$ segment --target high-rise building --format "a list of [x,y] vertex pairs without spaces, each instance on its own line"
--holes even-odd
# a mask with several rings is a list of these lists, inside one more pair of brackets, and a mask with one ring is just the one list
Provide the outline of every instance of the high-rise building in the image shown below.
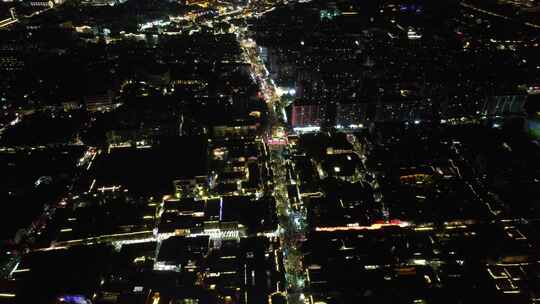
[[525,110],[524,106],[527,100],[528,95],[522,94],[516,95],[493,96],[486,99],[481,113],[486,116],[498,116],[518,114],[524,114]]
[[300,131],[319,130],[321,126],[321,123],[324,119],[324,106],[318,103],[315,103],[303,100],[296,100],[292,106],[292,116],[291,123],[293,128]]
[[109,89],[103,92],[97,92],[90,94],[88,94],[83,97],[86,107],[88,111],[92,112],[111,111],[114,107],[114,99],[115,95],[113,91]]
[[367,111],[368,105],[367,103],[349,102],[339,102],[336,106],[336,125],[335,125],[337,129],[354,129],[363,127],[364,123],[367,118]]

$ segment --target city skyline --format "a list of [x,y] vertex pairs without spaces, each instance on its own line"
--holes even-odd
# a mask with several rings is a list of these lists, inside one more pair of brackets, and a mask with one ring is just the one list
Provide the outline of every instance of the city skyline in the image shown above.
[[220,304],[479,303],[535,303],[540,301],[540,142],[540,2],[536,0],[334,0],[210,0],[163,1],[159,0],[5,0],[0,5],[0,194],[2,204],[0,238],[0,304],[180,304]]

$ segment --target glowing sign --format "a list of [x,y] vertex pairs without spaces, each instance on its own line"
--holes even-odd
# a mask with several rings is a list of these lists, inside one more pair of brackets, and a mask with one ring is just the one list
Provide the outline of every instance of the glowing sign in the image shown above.
[[301,133],[308,132],[316,132],[320,131],[320,127],[316,126],[309,126],[305,127],[298,127],[294,128],[294,131]]
[[273,139],[268,139],[267,142],[270,145],[287,145],[287,139],[285,138],[271,138]]
[[84,296],[82,295],[64,295],[60,297],[59,296],[58,300],[60,303],[79,304],[92,304],[92,302]]

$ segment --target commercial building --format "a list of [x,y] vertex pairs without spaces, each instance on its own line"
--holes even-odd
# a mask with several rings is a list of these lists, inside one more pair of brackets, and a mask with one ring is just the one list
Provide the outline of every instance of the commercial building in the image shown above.
[[296,100],[292,105],[292,116],[291,123],[294,130],[301,131],[320,130],[325,114],[325,109],[324,105],[304,100]]

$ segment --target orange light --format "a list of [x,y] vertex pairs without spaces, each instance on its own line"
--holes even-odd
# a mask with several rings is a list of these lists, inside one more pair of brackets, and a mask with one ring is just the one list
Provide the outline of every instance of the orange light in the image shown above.
[[376,223],[369,226],[365,226],[355,225],[354,224],[347,226],[324,227],[316,227],[316,231],[324,231],[328,232],[343,231],[350,231],[373,230],[377,230],[386,227],[402,227],[400,228],[406,227],[411,225],[407,222],[403,222],[398,220],[392,220],[389,224],[383,223]]

